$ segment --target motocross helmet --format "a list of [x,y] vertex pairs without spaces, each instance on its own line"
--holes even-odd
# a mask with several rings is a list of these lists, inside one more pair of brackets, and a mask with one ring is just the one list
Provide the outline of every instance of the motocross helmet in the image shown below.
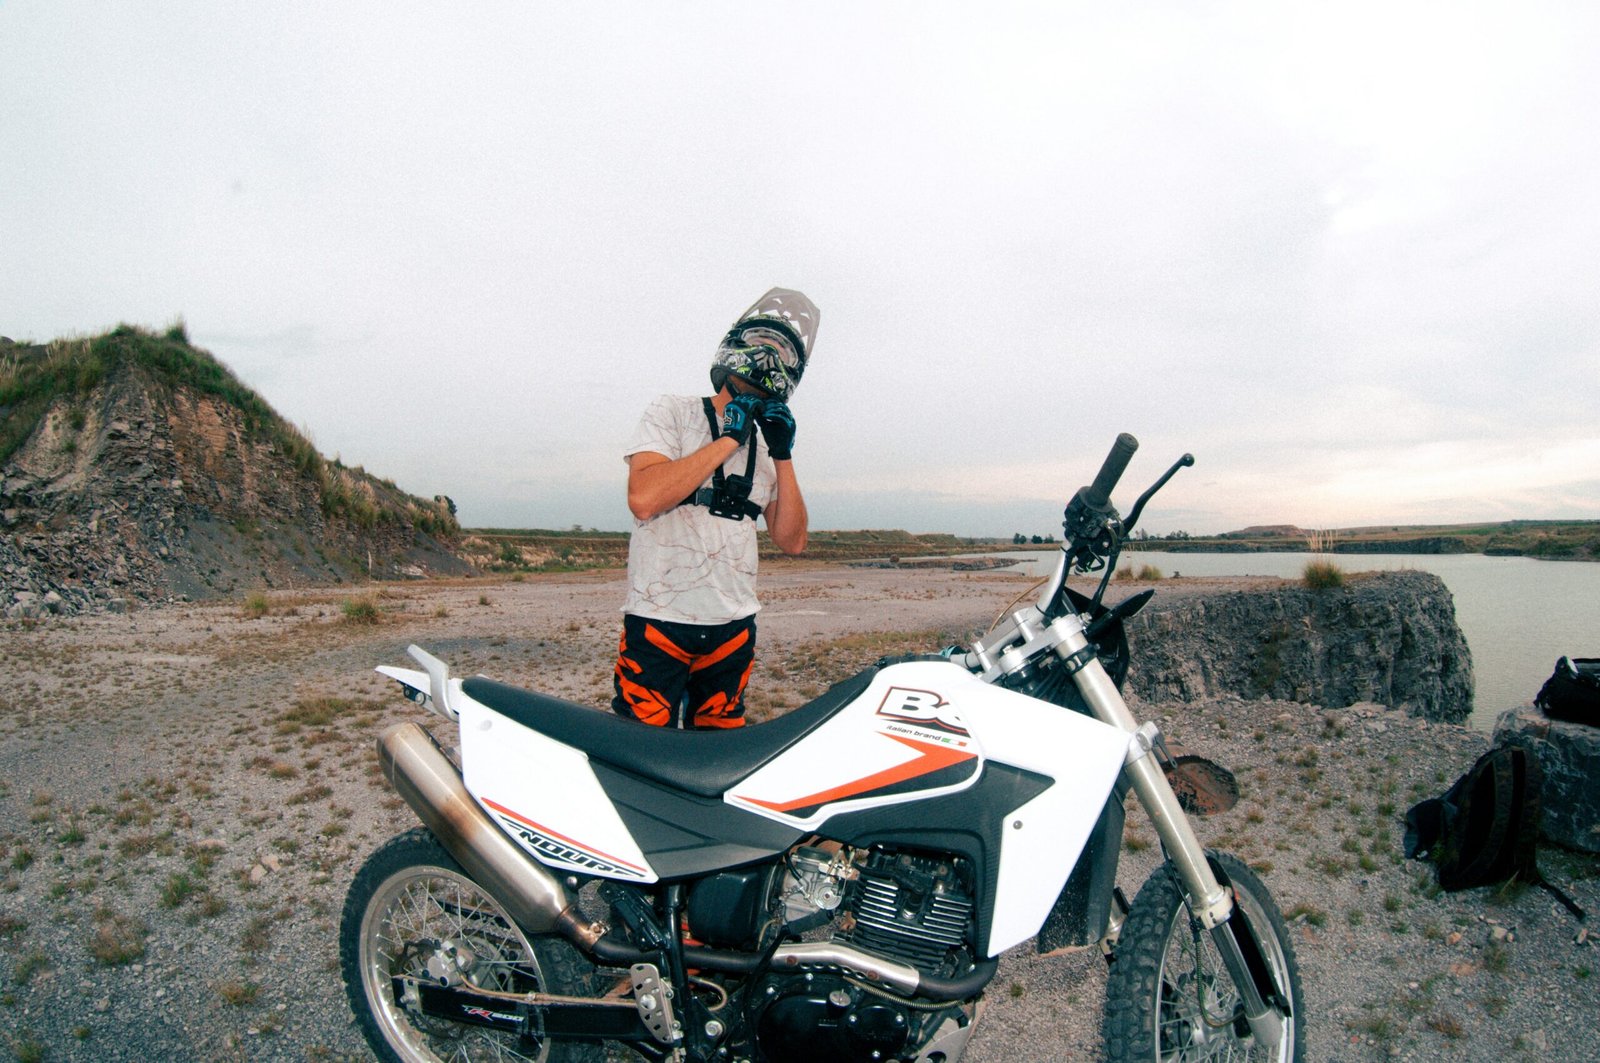
[[739,318],[719,345],[709,373],[714,390],[721,391],[731,375],[739,377],[768,396],[787,401],[794,392],[808,363],[820,315],[816,306],[801,292],[780,288],[771,288]]

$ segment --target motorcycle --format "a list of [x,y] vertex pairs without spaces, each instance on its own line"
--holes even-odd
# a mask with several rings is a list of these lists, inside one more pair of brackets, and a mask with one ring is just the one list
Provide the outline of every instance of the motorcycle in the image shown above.
[[[655,728],[480,676],[462,679],[416,645],[407,651],[423,670],[380,667],[409,697],[459,725],[459,768],[417,722],[395,724],[378,741],[384,775],[425,824],[384,843],[355,875],[342,914],[340,952],[347,997],[371,1048],[383,1060],[601,1060],[617,1044],[650,1061],[957,1063],[975,1032],[1000,954],[1027,943],[1102,948],[1110,965],[1101,1031],[1110,1061],[1304,1060],[1302,993],[1294,950],[1279,908],[1255,872],[1234,856],[1204,850],[1186,813],[1199,791],[1152,722],[1136,721],[1119,692],[1129,659],[1123,622],[1149,600],[1149,591],[1109,607],[1101,602],[1123,542],[1150,498],[1193,458],[1185,454],[1120,517],[1109,496],[1139,444],[1123,433],[1095,477],[1066,506],[1061,554],[1036,603],[1017,609],[969,647],[881,660],[784,716],[736,729],[698,732]],[[1128,905],[1116,879],[1128,792],[1150,816],[1165,858]],[[1066,587],[1070,573],[1103,573],[1092,598]]]

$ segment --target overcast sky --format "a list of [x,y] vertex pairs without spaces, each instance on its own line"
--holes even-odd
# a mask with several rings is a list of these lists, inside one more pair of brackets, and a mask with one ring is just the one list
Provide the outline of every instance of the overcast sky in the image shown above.
[[1143,442],[1118,499],[1123,506],[1185,450],[1198,459],[1151,504],[1148,528],[1212,533],[1264,522],[1326,527],[1529,517],[1600,518],[1600,6],[1589,3],[598,3],[223,3],[201,0],[0,0],[0,334],[33,341],[185,319],[191,334],[319,445],[420,495],[451,494],[466,525],[628,528],[621,449],[642,408],[657,393],[703,394],[714,344],[739,312],[770,285],[801,288],[822,308],[817,352],[796,398],[796,466],[816,528],[888,527],[978,535],[1057,532],[1061,503],[1091,475],[1119,430]]

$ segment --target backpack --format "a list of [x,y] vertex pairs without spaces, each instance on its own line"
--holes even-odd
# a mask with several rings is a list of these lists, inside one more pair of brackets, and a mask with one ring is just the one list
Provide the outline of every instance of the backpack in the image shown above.
[[1600,727],[1600,659],[1570,659],[1562,656],[1557,662],[1552,675],[1544,684],[1534,702],[1549,718]]
[[1542,773],[1537,756],[1524,745],[1508,744],[1489,749],[1442,797],[1424,800],[1406,812],[1405,854],[1409,858],[1434,861],[1440,884],[1448,892],[1499,883],[1514,878],[1546,888],[1582,921],[1586,914],[1562,891],[1545,880],[1537,867],[1535,849],[1540,824]]

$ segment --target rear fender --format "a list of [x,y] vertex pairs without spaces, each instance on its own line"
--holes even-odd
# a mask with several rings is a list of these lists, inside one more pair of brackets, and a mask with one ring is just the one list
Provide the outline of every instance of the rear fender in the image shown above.
[[388,666],[378,666],[375,671],[398,682],[407,698],[440,715],[452,720],[458,719],[460,702],[463,696],[461,680],[450,678],[448,664],[413,644],[408,647],[408,654],[424,668],[422,672]]

